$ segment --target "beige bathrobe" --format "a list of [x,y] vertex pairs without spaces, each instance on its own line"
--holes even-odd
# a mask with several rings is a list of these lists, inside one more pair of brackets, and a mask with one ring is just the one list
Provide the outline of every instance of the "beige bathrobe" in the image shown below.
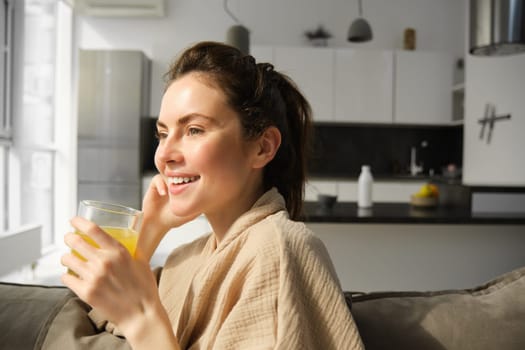
[[357,329],[345,302],[335,271],[323,243],[307,229],[303,223],[291,221],[285,209],[283,197],[274,188],[262,196],[250,210],[239,218],[232,226],[218,246],[213,235],[207,235],[173,251],[167,260],[159,279],[159,293],[182,349],[322,349],[363,349]]

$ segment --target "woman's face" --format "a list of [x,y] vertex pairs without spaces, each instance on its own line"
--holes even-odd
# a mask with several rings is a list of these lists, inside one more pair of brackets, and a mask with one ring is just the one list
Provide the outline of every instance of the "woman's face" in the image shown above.
[[189,73],[172,82],[163,97],[157,127],[159,143],[155,156],[155,164],[168,186],[171,210],[175,215],[185,216],[203,213],[209,215],[217,214],[222,215],[229,210],[242,212],[250,208],[241,208],[245,196],[258,186],[262,187],[262,170],[253,166],[253,156],[257,151],[255,142],[245,140],[238,115],[227,103],[226,97],[222,91],[212,85],[205,75],[198,73]]

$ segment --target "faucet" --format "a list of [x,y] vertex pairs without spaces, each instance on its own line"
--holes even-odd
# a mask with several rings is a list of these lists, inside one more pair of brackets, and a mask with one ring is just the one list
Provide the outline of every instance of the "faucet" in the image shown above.
[[410,166],[410,173],[413,177],[414,176],[422,172],[423,170],[423,166],[421,165],[417,165],[417,162],[416,147],[411,147]]

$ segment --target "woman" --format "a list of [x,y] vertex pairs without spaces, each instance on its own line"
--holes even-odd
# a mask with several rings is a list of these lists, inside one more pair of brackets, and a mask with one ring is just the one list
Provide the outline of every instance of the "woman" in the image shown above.
[[[73,233],[65,236],[66,244],[88,259],[84,262],[69,253],[63,257],[63,264],[79,275],[64,274],[62,281],[97,312],[93,317],[108,319],[135,349],[358,349],[362,347],[355,325],[347,308],[332,264],[324,246],[302,223],[293,221],[299,218],[304,191],[306,151],[310,125],[310,109],[307,102],[291,81],[267,64],[256,64],[252,56],[243,56],[237,49],[218,43],[204,42],[187,49],[170,69],[157,123],[158,146],[154,161],[159,172],[152,182],[143,201],[144,222],[135,259],[93,223],[78,217],[71,221],[75,228],[90,235],[102,248],[94,249]],[[169,229],[181,225],[203,213],[214,232],[173,251],[156,280],[147,263],[159,242]]]

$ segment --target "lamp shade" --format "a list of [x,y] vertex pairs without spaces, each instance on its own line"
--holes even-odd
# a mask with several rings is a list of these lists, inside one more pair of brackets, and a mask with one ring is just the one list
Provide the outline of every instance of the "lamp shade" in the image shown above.
[[351,42],[365,42],[371,40],[373,36],[371,28],[368,22],[364,18],[360,17],[353,21],[349,29],[347,39]]
[[250,37],[249,32],[247,28],[241,25],[232,25],[228,30],[226,36],[226,43],[240,50],[243,54],[248,55],[249,53],[250,41]]
[[347,37],[348,41],[358,43],[363,42],[370,41],[373,37],[371,28],[368,22],[363,18],[362,1],[358,0],[359,12],[359,17],[353,21],[349,29]]

